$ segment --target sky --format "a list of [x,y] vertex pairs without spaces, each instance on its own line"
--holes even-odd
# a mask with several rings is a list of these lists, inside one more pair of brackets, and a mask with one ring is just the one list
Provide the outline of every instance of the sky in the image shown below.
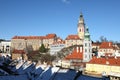
[[80,14],[82,12],[86,26],[89,28],[89,31],[91,35],[91,39],[94,41],[99,40],[101,35],[102,36],[106,37],[108,40],[119,41],[120,41],[120,34],[119,36],[120,30],[120,0],[0,0],[0,38],[3,39],[9,40],[13,37],[17,35],[18,36],[44,36],[47,34],[51,33],[55,33],[57,36],[63,38],[61,39],[65,39],[68,35],[73,34],[77,34],[77,26]]

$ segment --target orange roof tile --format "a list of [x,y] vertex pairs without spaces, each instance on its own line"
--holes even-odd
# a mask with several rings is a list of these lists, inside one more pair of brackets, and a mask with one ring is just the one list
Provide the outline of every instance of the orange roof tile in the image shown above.
[[102,58],[104,57],[101,58],[93,57],[92,60],[89,60],[91,61],[87,63],[94,64],[100,64],[107,65],[116,66],[120,66],[120,58],[116,58],[116,60],[114,57],[110,57],[104,58],[106,57]]
[[47,33],[46,38],[52,38],[56,37],[56,34],[48,34]]
[[76,47],[73,52],[65,57],[65,59],[69,59],[67,60],[74,59],[78,59],[83,60],[83,48],[82,46],[82,50],[81,53],[79,48],[78,51]]
[[19,50],[15,49],[13,52],[13,53],[20,54],[25,54],[25,51],[23,50]]
[[42,36],[15,36],[11,39],[41,39],[45,37]]
[[45,36],[15,36],[11,39],[49,39],[57,37],[56,36],[56,34],[49,34]]
[[113,43],[111,42],[102,42],[100,46],[100,49],[105,49],[103,48],[108,49],[113,49]]
[[76,40],[80,39],[78,35],[68,35],[66,39],[67,40],[72,40],[70,39],[75,40]]

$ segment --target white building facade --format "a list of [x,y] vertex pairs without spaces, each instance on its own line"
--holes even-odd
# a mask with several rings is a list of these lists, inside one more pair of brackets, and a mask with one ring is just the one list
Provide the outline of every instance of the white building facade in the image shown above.
[[50,47],[50,54],[53,55],[58,53],[56,52],[58,52],[65,47],[65,44],[63,43],[57,43],[55,44],[51,44]]
[[1,41],[0,46],[0,53],[3,55],[1,56],[6,56],[7,55],[11,56],[11,41],[9,40],[5,40],[7,41]]
[[89,62],[92,58],[92,44],[90,39],[90,35],[87,27],[86,29],[84,39],[83,47],[84,47],[83,62],[84,61],[85,62]]

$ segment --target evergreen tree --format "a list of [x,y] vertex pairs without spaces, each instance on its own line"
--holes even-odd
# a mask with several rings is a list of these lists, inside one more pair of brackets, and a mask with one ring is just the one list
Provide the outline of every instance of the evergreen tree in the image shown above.
[[46,52],[46,48],[45,48],[44,44],[42,44],[39,50],[41,53],[45,53]]

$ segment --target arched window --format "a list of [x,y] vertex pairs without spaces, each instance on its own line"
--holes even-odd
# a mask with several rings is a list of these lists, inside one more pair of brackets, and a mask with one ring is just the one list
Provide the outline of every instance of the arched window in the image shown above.
[[81,32],[81,29],[78,30]]

